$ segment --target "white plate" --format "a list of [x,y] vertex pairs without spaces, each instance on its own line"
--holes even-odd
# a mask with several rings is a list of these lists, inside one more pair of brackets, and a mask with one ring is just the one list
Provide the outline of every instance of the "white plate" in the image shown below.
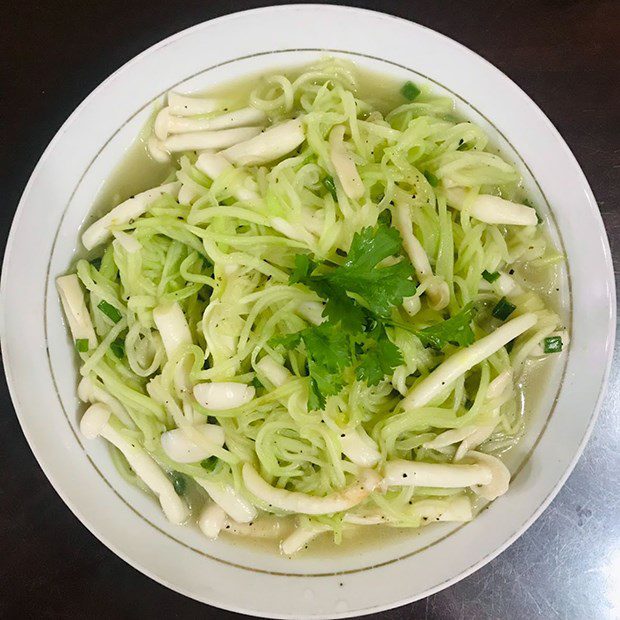
[[[478,569],[513,542],[548,505],[575,463],[590,432],[609,369],[615,325],[615,291],[609,247],[595,200],[574,157],[544,114],[514,83],[477,55],[441,35],[413,23],[369,11],[332,6],[307,5],[260,9],[220,18],[179,33],[144,52],[107,79],[78,107],[47,148],[26,187],[12,228],[2,273],[2,345],[9,386],[23,430],[42,468],[67,505],[98,538],[134,567],[174,590],[219,607],[265,616],[286,618],[350,616],[385,609],[429,595]],[[402,80],[431,81],[436,91],[451,91],[461,113],[484,126],[523,173],[528,187],[540,205],[551,205],[544,215],[553,230],[555,219],[567,257],[572,300],[571,343],[564,367],[558,366],[524,440],[508,462],[514,474],[510,491],[471,523],[460,527],[444,525],[393,543],[331,558],[286,560],[260,550],[202,538],[197,531],[167,524],[156,504],[120,479],[100,442],[85,444],[76,432],[77,406],[73,350],[63,326],[52,279],[67,268],[77,243],[77,231],[102,184],[147,117],[151,102],[170,88],[195,89],[261,70],[301,64],[321,57],[323,49]]]

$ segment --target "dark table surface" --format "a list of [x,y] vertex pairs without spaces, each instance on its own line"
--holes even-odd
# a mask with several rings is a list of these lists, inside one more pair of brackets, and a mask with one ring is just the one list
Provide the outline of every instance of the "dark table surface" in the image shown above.
[[[363,6],[405,17],[450,36],[484,56],[520,85],[543,109],[567,141],[587,175],[604,218],[618,270],[620,253],[620,2],[611,0],[415,0],[358,3]],[[3,8],[0,65],[2,112],[0,242],[4,246],[18,198],[39,156],[60,125],[85,96],[110,73],[139,52],[176,31],[223,14],[275,2],[120,0],[41,2],[25,0]],[[620,471],[620,375],[617,362],[597,426],[583,457],[557,498],[529,531],[493,562],[460,583],[423,601],[375,616],[387,619],[424,618],[434,619],[539,618],[603,619],[620,617],[620,511],[617,479]],[[232,613],[214,610],[164,588],[125,564],[91,535],[70,512],[50,486],[25,443],[3,380],[0,390],[0,435],[6,442],[0,450],[0,618],[42,618],[237,617]]]

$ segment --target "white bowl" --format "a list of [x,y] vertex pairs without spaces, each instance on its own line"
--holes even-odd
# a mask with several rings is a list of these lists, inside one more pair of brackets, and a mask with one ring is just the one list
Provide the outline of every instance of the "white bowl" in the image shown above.
[[[66,504],[99,539],[134,567],[174,590],[219,607],[273,618],[344,617],[393,607],[429,595],[475,571],[514,541],[550,502],[573,467],[589,435],[609,369],[614,339],[615,291],[609,247],[595,200],[573,155],[545,115],[514,83],[483,59],[442,35],[407,21],[363,10],[333,6],[304,5],[253,10],[210,21],[172,36],[133,59],[99,86],[73,113],[44,152],[24,192],[11,231],[2,274],[2,345],[9,386],[23,430],[42,468]],[[193,90],[262,70],[306,63],[320,57],[326,51],[400,79],[431,83],[437,92],[447,91],[456,99],[459,112],[482,125],[518,167],[568,260],[566,304],[570,307],[572,340],[569,351],[555,371],[522,443],[508,461],[514,476],[509,492],[467,526],[437,526],[390,543],[330,557],[289,560],[252,547],[207,541],[195,530],[168,524],[153,501],[123,481],[113,468],[102,442],[83,442],[76,429],[78,406],[73,349],[64,328],[52,280],[67,268],[77,244],[77,232],[104,181],[137,134],[155,98],[171,88]]]

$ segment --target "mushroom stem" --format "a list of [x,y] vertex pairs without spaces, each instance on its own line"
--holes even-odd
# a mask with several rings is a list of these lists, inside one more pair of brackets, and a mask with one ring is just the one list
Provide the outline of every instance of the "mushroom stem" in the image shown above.
[[79,340],[83,339],[88,340],[89,349],[95,348],[97,344],[97,340],[88,309],[85,302],[83,291],[76,273],[56,278],[56,285],[64,312],[68,322],[70,330],[74,340]]
[[331,162],[342,187],[346,195],[350,198],[356,200],[363,196],[365,189],[356,166],[344,143],[345,126],[339,125],[332,129],[329,137],[330,155]]
[[167,129],[168,133],[176,134],[209,130],[216,130],[250,126],[255,126],[263,124],[267,119],[266,114],[262,111],[251,107],[247,107],[208,118],[192,118],[167,115]]
[[120,204],[90,226],[82,235],[82,242],[85,248],[89,250],[108,240],[111,235],[110,227],[123,225],[139,217],[145,213],[151,204],[164,195],[169,194],[176,198],[181,186],[181,182],[171,182],[138,194]]
[[267,483],[258,473],[251,464],[245,462],[242,472],[244,482],[249,492],[259,499],[273,507],[289,512],[313,515],[330,514],[346,510],[360,503],[376,488],[380,481],[378,474],[372,470],[361,470],[359,479],[352,486],[323,497],[315,497],[299,492],[290,491],[274,487]]
[[109,418],[112,412],[107,405],[96,403],[88,408],[81,419],[80,428],[83,434],[88,438],[102,437],[118,448],[136,474],[144,483],[158,498],[164,513],[170,522],[180,524],[187,520],[189,513],[188,508],[176,493],[170,480],[148,453],[136,444],[131,442],[109,424]]
[[262,133],[228,148],[220,153],[233,164],[244,166],[264,164],[284,156],[299,146],[305,139],[302,121],[298,119],[293,119],[272,127]]
[[236,128],[225,129],[210,131],[204,131],[173,135],[168,137],[163,143],[163,148],[170,153],[176,152],[201,150],[208,149],[224,149],[245,141],[261,133],[261,127],[238,127]]
[[445,488],[460,488],[478,484],[488,484],[492,478],[490,470],[482,465],[472,465],[431,463],[402,460],[387,461],[384,467],[384,474],[383,485],[388,486],[423,486]]
[[177,116],[190,116],[208,114],[222,108],[224,104],[222,100],[214,98],[204,97],[200,97],[185,95],[173,92],[168,92],[168,104],[169,112]]
[[152,313],[154,322],[161,336],[168,359],[173,358],[178,352],[181,347],[192,343],[192,338],[188,323],[182,310],[178,302],[161,305],[154,308]]
[[450,297],[448,285],[444,282],[434,277],[428,257],[422,245],[414,235],[409,207],[406,203],[402,202],[396,205],[394,224],[399,231],[403,240],[403,245],[421,283],[429,280],[426,292],[429,303],[433,309],[440,310],[448,305]]
[[[212,153],[206,152],[200,154],[196,163],[196,167],[214,181],[221,175],[233,167],[231,163],[222,155],[218,153]],[[243,182],[236,184],[230,188],[234,197],[241,201],[257,200],[259,196],[255,191],[245,188]]]
[[322,533],[327,531],[329,528],[324,525],[312,525],[314,526],[297,527],[287,538],[282,541],[280,546],[281,552],[285,555],[292,555],[304,548],[307,544]]
[[444,390],[460,376],[493,354],[506,344],[532,327],[537,323],[537,316],[533,313],[526,313],[509,321],[490,334],[482,338],[470,346],[457,352],[450,357],[426,377],[411,388],[408,394],[401,403],[405,410],[424,406]]
[[231,409],[244,405],[251,401],[255,395],[255,387],[241,383],[229,382],[198,383],[194,388],[193,393],[198,403],[205,408],[213,411]]
[[198,523],[200,529],[204,535],[211,539],[216,539],[221,531],[225,526],[227,522],[227,516],[224,510],[216,503],[210,503],[202,510]]
[[196,478],[196,482],[205,489],[213,501],[220,506],[223,511],[230,517],[236,521],[242,523],[247,523],[251,522],[256,518],[257,512],[255,507],[235,490],[232,485],[226,483],[222,484],[204,479]]
[[457,187],[451,187],[445,189],[448,205],[460,211],[468,204],[470,216],[489,224],[533,226],[537,225],[538,221],[536,212],[533,208],[494,196],[485,194],[476,196],[470,200],[467,199],[467,193],[464,189]]

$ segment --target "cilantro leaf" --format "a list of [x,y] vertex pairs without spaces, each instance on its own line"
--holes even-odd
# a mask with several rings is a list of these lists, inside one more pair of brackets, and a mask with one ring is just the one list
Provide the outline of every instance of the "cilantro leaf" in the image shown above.
[[381,380],[395,368],[401,364],[403,360],[401,353],[397,346],[390,341],[383,327],[379,326],[375,331],[373,344],[364,351],[363,357],[361,362],[356,369],[356,379],[363,380],[370,386],[379,384]]
[[365,228],[354,235],[349,251],[343,264],[335,267],[314,262],[308,255],[298,255],[289,282],[293,284],[303,284],[326,301],[322,315],[328,320],[319,325],[271,341],[273,346],[282,345],[291,350],[303,343],[306,352],[310,387],[308,402],[308,410],[324,409],[327,396],[338,394],[345,384],[344,370],[354,366],[356,379],[375,386],[402,361],[400,350],[388,339],[385,329],[392,307],[401,303],[403,298],[415,294],[416,286],[412,280],[413,269],[409,262],[403,260],[387,266],[379,266],[385,259],[400,255],[402,248],[402,240],[398,231],[381,222],[373,228]]
[[299,344],[301,340],[301,332],[294,333],[288,334],[281,336],[273,337],[268,341],[269,346],[273,347],[282,346],[286,349],[290,350],[296,348]]
[[366,303],[371,311],[380,316],[387,316],[394,305],[399,305],[404,298],[415,294],[416,286],[410,279],[413,274],[413,267],[405,260],[386,267],[377,266],[381,261],[399,252],[402,245],[401,237],[396,229],[380,224],[374,228],[366,228],[354,235],[346,261],[323,277],[333,284],[346,291],[358,294]]
[[296,348],[302,341],[305,346],[310,380],[310,390],[308,402],[308,410],[316,410],[324,408],[327,396],[338,394],[344,385],[343,370],[352,364],[350,337],[339,327],[328,322],[320,325],[311,327],[280,339],[276,344],[281,344],[289,349]]
[[471,324],[475,310],[473,303],[469,303],[458,313],[449,319],[415,332],[424,345],[429,345],[437,349],[441,349],[450,343],[461,346],[468,346],[474,342],[474,334],[470,324]]
[[363,310],[347,295],[346,291],[335,285],[323,276],[313,276],[312,274],[318,265],[310,260],[307,255],[297,255],[295,259],[295,268],[289,279],[290,284],[300,283],[305,285],[326,300],[323,316],[328,318],[331,322],[336,323],[340,322],[344,330],[350,333],[361,331],[365,318]]
[[311,275],[318,265],[305,254],[297,254],[295,257],[295,266],[290,276],[289,280],[289,284],[302,283],[307,285],[311,280]]

